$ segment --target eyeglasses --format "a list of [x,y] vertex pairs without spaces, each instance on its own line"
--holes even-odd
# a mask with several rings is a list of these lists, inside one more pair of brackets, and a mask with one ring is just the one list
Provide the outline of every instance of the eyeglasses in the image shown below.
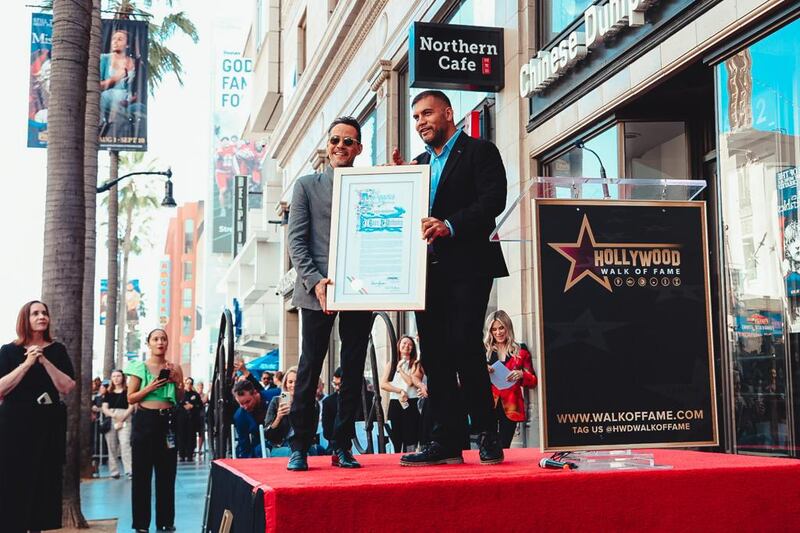
[[336,146],[341,142],[347,147],[354,146],[352,145],[356,143],[360,143],[359,141],[350,137],[346,137],[342,138],[335,135],[330,137],[329,142],[332,146]]

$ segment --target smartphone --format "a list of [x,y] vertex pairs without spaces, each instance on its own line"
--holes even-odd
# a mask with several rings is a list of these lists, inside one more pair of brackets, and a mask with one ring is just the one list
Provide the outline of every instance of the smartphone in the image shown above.
[[160,371],[158,378],[160,380],[165,380],[169,379],[170,375],[170,370],[166,368],[165,368]]
[[280,396],[279,403],[287,403],[288,401],[289,396],[287,392],[281,392]]

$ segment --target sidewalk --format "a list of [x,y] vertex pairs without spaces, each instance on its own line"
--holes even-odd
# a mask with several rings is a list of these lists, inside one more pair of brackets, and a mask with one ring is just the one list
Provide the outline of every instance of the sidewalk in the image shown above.
[[[81,498],[84,517],[88,520],[97,520],[113,518],[118,519],[117,532],[131,532],[131,504],[130,481],[126,479],[113,479],[109,477],[107,466],[103,466],[100,471],[101,478],[84,481],[81,485]],[[175,526],[178,531],[195,533],[201,530],[202,524],[210,462],[204,459],[188,463],[178,462],[175,495],[175,505],[176,509]],[[155,509],[152,512],[151,531],[155,531]]]

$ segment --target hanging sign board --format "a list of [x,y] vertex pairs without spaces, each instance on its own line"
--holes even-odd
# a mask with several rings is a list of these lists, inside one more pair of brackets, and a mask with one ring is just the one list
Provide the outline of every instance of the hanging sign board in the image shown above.
[[420,88],[491,92],[501,91],[504,86],[503,28],[499,28],[415,22],[410,29],[409,44],[409,68],[410,86]]
[[545,199],[535,201],[540,365],[540,426],[542,447],[544,451],[718,445],[718,439],[711,326],[705,202],[590,201]]

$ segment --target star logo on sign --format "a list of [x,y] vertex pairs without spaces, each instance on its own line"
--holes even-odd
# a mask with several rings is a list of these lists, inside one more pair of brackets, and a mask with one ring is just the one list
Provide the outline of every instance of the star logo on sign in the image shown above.
[[571,263],[564,290],[566,292],[581,280],[586,277],[593,279],[608,291],[613,293],[608,276],[598,276],[594,271],[594,249],[599,246],[595,240],[587,215],[584,215],[576,243],[548,243],[548,245],[564,257]]

